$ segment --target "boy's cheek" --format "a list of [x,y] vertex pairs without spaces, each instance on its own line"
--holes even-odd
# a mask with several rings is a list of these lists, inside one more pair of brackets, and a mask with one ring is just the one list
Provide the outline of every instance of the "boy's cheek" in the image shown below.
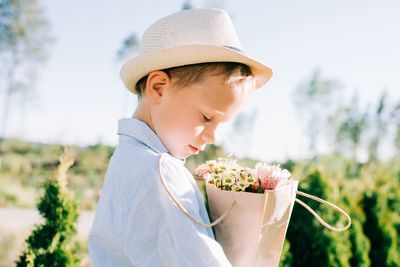
[[204,130],[204,126],[196,126],[191,129],[194,129],[193,132],[194,135],[197,136],[201,135],[201,134]]

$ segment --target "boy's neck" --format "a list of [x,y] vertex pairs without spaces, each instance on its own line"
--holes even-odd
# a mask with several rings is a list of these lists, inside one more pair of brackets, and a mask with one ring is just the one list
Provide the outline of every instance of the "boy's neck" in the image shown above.
[[148,109],[144,104],[139,102],[138,106],[132,116],[132,118],[135,118],[144,122],[155,132],[153,127],[151,118],[150,113]]

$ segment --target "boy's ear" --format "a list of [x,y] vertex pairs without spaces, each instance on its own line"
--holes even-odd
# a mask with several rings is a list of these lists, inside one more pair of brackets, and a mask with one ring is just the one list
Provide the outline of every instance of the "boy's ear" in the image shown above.
[[145,92],[146,96],[150,101],[151,103],[158,104],[160,101],[167,87],[170,86],[171,80],[167,73],[166,73],[162,71],[152,71],[148,76],[148,78],[146,84]]

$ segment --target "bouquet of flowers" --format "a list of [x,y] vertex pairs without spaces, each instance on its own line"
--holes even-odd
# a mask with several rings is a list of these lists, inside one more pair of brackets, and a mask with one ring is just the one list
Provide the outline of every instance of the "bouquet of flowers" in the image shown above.
[[208,161],[197,168],[195,173],[205,179],[211,220],[219,222],[213,226],[217,241],[222,245],[225,253],[233,266],[278,266],[284,240],[291,213],[295,199],[298,182],[290,177],[290,172],[280,168],[280,165],[269,165],[265,163],[258,163],[254,168],[242,167],[231,157]]
[[265,163],[258,163],[254,169],[243,167],[237,164],[236,160],[231,157],[219,158],[218,161],[214,160],[210,160],[205,163],[200,165],[195,171],[195,174],[199,176],[203,176],[208,183],[218,189],[229,191],[239,191],[259,193],[264,193],[265,190],[274,190],[275,188],[288,182],[291,175],[289,171],[285,169],[281,169],[279,164],[277,165],[269,165]]
[[[205,179],[210,213],[211,225],[214,229],[216,239],[222,246],[226,255],[234,267],[263,266],[278,266],[283,244],[295,200],[313,214],[323,226],[333,231],[345,231],[351,226],[351,218],[343,210],[331,203],[324,200],[297,190],[298,181],[292,178],[288,170],[280,168],[280,165],[269,165],[265,163],[257,163],[255,168],[242,167],[231,157],[208,161],[197,168],[195,173]],[[322,219],[307,205],[295,196],[301,195],[327,205],[343,214],[349,220],[345,227],[334,227],[328,224]]]

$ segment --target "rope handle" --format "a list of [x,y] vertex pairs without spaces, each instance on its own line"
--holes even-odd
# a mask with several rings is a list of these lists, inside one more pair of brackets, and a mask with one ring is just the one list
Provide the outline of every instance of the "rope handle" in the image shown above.
[[297,194],[316,201],[322,204],[324,204],[334,209],[340,213],[345,216],[348,222],[346,226],[342,227],[336,227],[332,226],[326,222],[310,207],[302,201],[296,198],[295,201],[301,205],[309,211],[320,223],[322,225],[326,228],[332,231],[339,232],[341,232],[347,230],[351,225],[351,219],[349,215],[343,210],[337,206],[327,201],[312,195],[299,191],[297,191]]
[[161,171],[161,163],[162,159],[162,155],[159,162],[159,167],[160,179],[170,198],[177,207],[190,219],[194,222],[204,227],[211,227],[219,223],[226,218],[226,217],[230,211],[236,203],[235,199],[229,208],[218,218],[213,222],[209,224],[206,224],[200,221],[190,214],[188,210],[176,199],[171,191],[168,187]]

